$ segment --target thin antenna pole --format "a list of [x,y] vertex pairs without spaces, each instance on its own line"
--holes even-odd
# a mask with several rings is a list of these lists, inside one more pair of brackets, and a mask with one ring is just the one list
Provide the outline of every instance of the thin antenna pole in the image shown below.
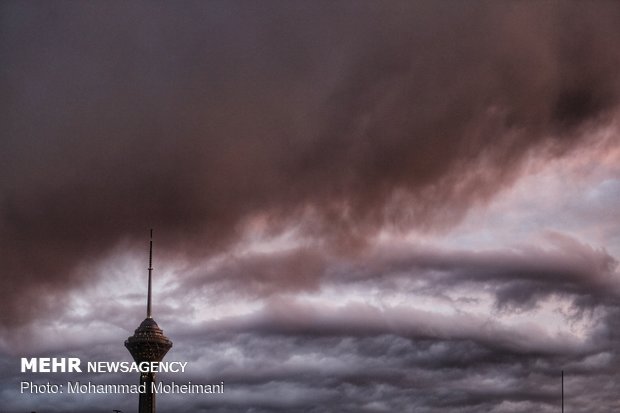
[[562,413],[564,413],[564,380],[563,369],[561,372],[561,385],[562,403]]
[[152,247],[153,243],[152,238],[153,231],[151,228],[150,233],[149,258],[148,277],[148,285],[147,308],[147,318],[151,318],[151,308],[152,274]]

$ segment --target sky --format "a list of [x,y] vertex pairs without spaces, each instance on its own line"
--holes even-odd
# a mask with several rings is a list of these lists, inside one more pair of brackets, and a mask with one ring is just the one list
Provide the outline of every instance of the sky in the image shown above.
[[159,395],[159,412],[340,412],[493,413],[558,412],[561,405],[561,375],[564,371],[564,405],[572,412],[604,413],[620,409],[620,333],[620,208],[620,4],[613,2],[375,1],[88,2],[0,2],[0,390],[0,413],[137,411],[136,395],[20,395],[19,381],[134,383],[139,379],[130,374],[21,374],[20,357],[79,357],[85,361],[131,361],[123,343],[145,317],[149,228],[154,234],[154,319],[175,344],[164,360],[189,362],[187,373],[158,375],[163,382],[226,383],[223,395]]

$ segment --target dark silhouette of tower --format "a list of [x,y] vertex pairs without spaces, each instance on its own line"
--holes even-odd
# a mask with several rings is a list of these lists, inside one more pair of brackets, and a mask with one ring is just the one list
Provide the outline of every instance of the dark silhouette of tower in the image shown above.
[[[172,342],[167,338],[154,320],[151,315],[152,265],[152,228],[150,234],[148,280],[147,309],[147,316],[135,331],[134,335],[128,338],[124,344],[131,354],[136,363],[147,362],[157,362],[161,361],[172,346]],[[156,413],[155,398],[155,393],[152,392],[152,383],[155,383],[155,373],[140,373],[140,385],[144,384],[146,388],[146,392],[139,395],[139,413]]]

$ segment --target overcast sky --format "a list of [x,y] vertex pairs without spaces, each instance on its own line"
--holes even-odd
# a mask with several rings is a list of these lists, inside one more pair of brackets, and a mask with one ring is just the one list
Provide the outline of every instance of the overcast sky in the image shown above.
[[149,228],[154,228],[154,319],[175,344],[165,360],[190,362],[186,374],[160,374],[161,381],[226,384],[224,395],[160,395],[159,412],[330,412],[500,413],[559,412],[561,370],[565,377],[565,405],[572,413],[606,413],[620,409],[620,272],[620,47],[620,4],[615,2],[355,1],[112,2],[6,1],[0,3],[0,347],[0,413],[137,411],[137,396],[19,395],[20,380],[137,383],[137,374],[21,375],[19,357],[74,356],[87,360],[132,360],[123,343],[144,318]]

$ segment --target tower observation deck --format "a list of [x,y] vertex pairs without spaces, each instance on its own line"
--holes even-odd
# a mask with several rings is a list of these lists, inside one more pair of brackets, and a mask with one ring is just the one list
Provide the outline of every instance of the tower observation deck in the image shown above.
[[[165,336],[162,331],[152,317],[151,310],[152,270],[152,229],[149,247],[148,287],[147,300],[147,316],[135,331],[133,336],[129,337],[124,344],[131,354],[136,363],[147,362],[157,362],[161,361],[172,346],[172,341]],[[155,393],[152,392],[152,383],[155,383],[155,373],[151,372],[140,374],[140,384],[145,386],[147,392],[139,394],[139,413],[156,413]]]

